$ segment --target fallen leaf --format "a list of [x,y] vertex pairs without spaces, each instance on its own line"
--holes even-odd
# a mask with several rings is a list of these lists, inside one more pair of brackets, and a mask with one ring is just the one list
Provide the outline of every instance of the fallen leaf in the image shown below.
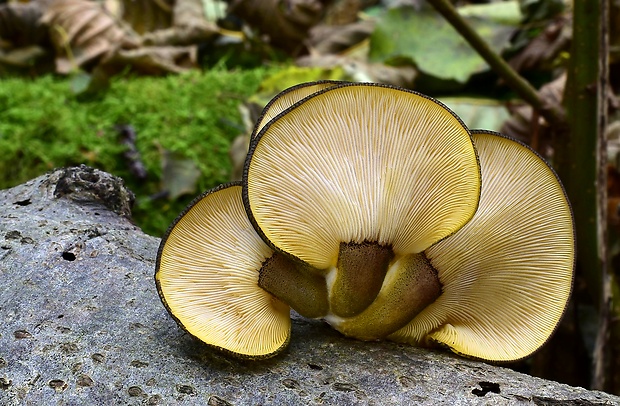
[[418,71],[411,65],[395,66],[390,66],[379,63],[369,63],[358,58],[351,58],[345,55],[319,55],[313,54],[296,59],[297,65],[304,67],[319,67],[325,69],[340,69],[344,75],[341,79],[357,82],[375,82],[389,84],[406,88],[412,88]]
[[174,200],[185,194],[194,194],[196,190],[198,180],[201,174],[199,169],[193,160],[185,158],[180,154],[168,150],[164,150],[162,156],[162,190],[166,191],[169,199]]
[[229,13],[237,16],[264,35],[268,37],[271,44],[293,53],[299,53],[304,47],[303,41],[307,38],[310,28],[319,23],[329,0],[265,0],[261,1],[249,0],[232,0],[229,4]]
[[111,15],[98,3],[85,0],[56,0],[51,2],[40,21],[49,27],[50,36],[56,52],[56,58],[57,72],[63,74],[88,66],[93,66],[100,60],[114,54],[119,49],[136,48],[140,42],[137,36],[120,25],[116,19]]
[[[425,74],[444,80],[453,80],[460,83],[466,82],[472,75],[489,69],[487,64],[439,13],[427,8],[418,11],[410,7],[391,9],[378,19],[376,28],[370,39],[370,61],[390,64],[391,61],[407,59]],[[508,45],[515,28],[475,18],[468,18],[469,23],[486,41],[493,50],[499,53]]]
[[130,66],[133,71],[149,75],[161,75],[169,73],[180,73],[196,67],[197,50],[196,46],[177,47],[171,46],[151,46],[128,50],[120,50],[106,59],[102,63],[109,67],[111,71],[120,71],[126,66]]
[[375,27],[374,21],[361,21],[345,25],[333,26],[321,24],[311,29],[308,41],[312,53],[327,54],[336,54],[344,52],[348,49],[368,38],[372,33]]

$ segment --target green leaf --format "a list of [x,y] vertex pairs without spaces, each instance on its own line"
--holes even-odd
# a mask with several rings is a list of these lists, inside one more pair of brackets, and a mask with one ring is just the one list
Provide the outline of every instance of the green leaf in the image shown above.
[[300,83],[322,80],[343,80],[347,79],[346,74],[340,67],[329,68],[315,67],[304,67],[290,66],[275,73],[264,79],[260,86],[260,91],[249,99],[250,102],[256,103],[261,106],[265,105],[277,94],[283,90]]
[[468,128],[473,129],[481,129],[497,131],[499,132],[503,124],[511,116],[503,103],[497,100],[476,98],[457,97],[451,98],[440,98],[440,100],[462,119]]
[[71,77],[70,82],[71,89],[74,94],[78,95],[83,93],[87,91],[90,85],[92,79],[90,74],[83,72],[81,72]]
[[[377,22],[377,26],[370,39],[370,57],[372,61],[388,64],[405,59],[409,60],[421,71],[429,75],[445,80],[453,80],[464,84],[473,74],[488,70],[488,65],[451,26],[435,10],[425,9],[418,11],[409,7],[388,10]],[[468,18],[469,22],[474,28],[489,44],[493,50],[499,53],[509,45],[509,40],[515,28],[476,18]]]
[[193,160],[185,158],[179,154],[164,150],[163,155],[162,189],[168,192],[168,198],[172,201],[185,194],[194,194],[196,190],[197,182],[201,172]]
[[511,1],[494,2],[483,4],[470,4],[459,7],[458,10],[461,15],[465,17],[476,17],[502,24],[518,26],[522,20],[523,16],[522,17],[519,1],[513,0]]

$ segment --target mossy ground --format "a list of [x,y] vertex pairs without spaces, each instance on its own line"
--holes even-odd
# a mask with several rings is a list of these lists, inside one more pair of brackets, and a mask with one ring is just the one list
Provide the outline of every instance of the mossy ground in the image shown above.
[[[134,220],[149,234],[161,236],[171,222],[196,194],[229,180],[231,168],[228,153],[230,142],[243,130],[238,108],[239,103],[255,93],[267,72],[264,68],[245,71],[223,71],[193,72],[186,74],[161,78],[118,78],[113,81],[111,88],[97,99],[82,102],[72,93],[69,79],[45,77],[34,80],[3,79],[0,88],[0,189],[12,187],[44,173],[54,168],[84,164],[109,172],[122,178],[137,197],[133,212]],[[194,161],[201,174],[194,194],[174,200],[150,198],[162,190],[162,162],[164,149]],[[137,135],[136,145],[148,174],[144,182],[131,175],[128,162],[123,156],[126,147],[121,144],[115,125],[132,125]]]

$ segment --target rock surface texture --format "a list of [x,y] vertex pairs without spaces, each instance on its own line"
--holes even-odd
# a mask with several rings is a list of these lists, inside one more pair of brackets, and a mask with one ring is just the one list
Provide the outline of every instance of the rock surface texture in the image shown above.
[[353,404],[480,405],[620,405],[619,397],[534,378],[508,369],[463,359],[448,353],[434,352],[386,342],[368,343],[346,339],[320,321],[306,320],[294,315],[291,344],[283,354],[266,361],[240,361],[223,356],[189,338],[167,314],[158,297],[153,277],[159,239],[146,235],[127,218],[133,197],[118,178],[84,166],[56,171],[0,193],[0,405],[92,405],[185,404],[192,405],[267,404],[284,405],[315,404],[349,405]]

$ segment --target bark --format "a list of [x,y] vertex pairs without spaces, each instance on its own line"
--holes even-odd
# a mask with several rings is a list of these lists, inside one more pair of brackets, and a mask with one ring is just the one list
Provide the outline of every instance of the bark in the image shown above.
[[160,240],[145,234],[127,218],[132,196],[119,179],[103,172],[83,167],[57,170],[0,194],[0,405],[42,404],[194,404],[201,405],[254,404],[374,404],[465,405],[564,404],[585,405],[620,404],[619,397],[531,377],[508,369],[462,358],[446,352],[435,352],[387,342],[361,342],[345,338],[320,321],[304,319],[294,314],[291,345],[283,354],[266,361],[240,361],[226,357],[190,339],[167,314],[158,297],[153,278],[156,254]]
[[607,181],[607,141],[606,136],[608,119],[607,115],[608,105],[609,56],[608,52],[609,8],[608,0],[599,0],[599,14],[590,18],[598,18],[600,26],[598,30],[597,89],[597,150],[598,154],[597,165],[598,186],[596,195],[598,208],[597,212],[599,249],[599,254],[602,259],[601,264],[601,273],[598,328],[593,355],[593,372],[592,387],[601,390],[611,390],[610,367],[609,360],[611,356],[610,328],[612,301],[611,276],[609,258],[609,239],[607,227],[608,221],[607,204],[608,200]]

